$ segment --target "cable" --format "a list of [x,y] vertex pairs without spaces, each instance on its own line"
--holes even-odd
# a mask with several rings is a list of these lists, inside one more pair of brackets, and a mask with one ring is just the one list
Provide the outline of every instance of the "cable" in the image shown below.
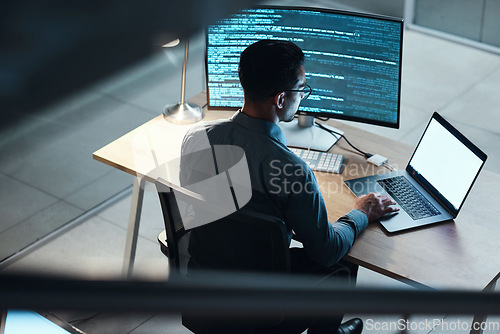
[[395,171],[396,169],[391,165],[387,162],[383,163],[382,165],[391,171]]
[[[367,159],[368,159],[373,156],[373,154],[366,152],[363,151],[356,147],[346,138],[344,134],[340,133],[337,132],[326,127],[319,123],[314,123],[316,126],[328,132],[337,138],[337,136],[344,139],[350,146],[362,155]],[[396,170],[394,167],[387,162],[386,162],[381,165],[392,171]],[[320,120],[324,121],[329,120],[326,118],[316,117],[314,118]],[[298,118],[298,117],[297,113],[294,117],[294,118]]]
[[365,152],[359,149],[349,142],[349,140],[342,134],[327,128],[328,127],[326,127],[319,123],[315,123],[315,125],[328,132],[333,135],[335,135],[339,136],[345,140],[351,147],[360,153],[366,158],[369,158],[374,155],[373,154]]
[[[310,116],[310,115],[305,112],[299,111],[297,111],[294,115],[294,119],[300,118],[298,117],[300,116]],[[323,121],[327,121],[330,119],[327,117],[311,116],[313,117],[316,119]]]
[[[315,125],[324,130],[335,136],[339,136],[345,140],[350,146],[363,155],[367,159],[373,156],[373,154],[366,152],[364,152],[356,147],[351,143],[349,141],[343,134],[337,132],[327,128],[321,124],[319,123],[315,123]],[[397,170],[391,165],[387,162],[386,162],[381,165],[392,171],[393,171]],[[317,119],[322,120],[321,118],[316,117]]]
[[314,117],[317,119],[322,121],[326,121],[330,118],[324,117]]

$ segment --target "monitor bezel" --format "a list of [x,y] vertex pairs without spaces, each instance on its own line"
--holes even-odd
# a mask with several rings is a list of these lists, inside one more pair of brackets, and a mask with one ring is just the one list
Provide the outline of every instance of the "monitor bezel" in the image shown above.
[[[381,126],[391,128],[399,129],[400,125],[401,101],[402,64],[403,46],[404,19],[400,18],[375,14],[342,10],[326,8],[299,6],[260,5],[256,5],[245,9],[282,9],[308,11],[317,11],[327,13],[345,15],[375,19],[399,23],[401,39],[400,38],[399,71],[398,104],[397,115],[397,119],[396,123],[386,122],[377,120],[373,120],[346,115],[332,113],[322,112],[315,113],[302,111],[297,111],[296,115],[306,115],[313,116],[317,118],[327,118],[351,121],[368,124]],[[236,107],[212,106],[210,102],[208,70],[208,26],[205,32],[205,75],[207,107],[208,110],[221,110],[236,111],[241,109],[241,107]]]

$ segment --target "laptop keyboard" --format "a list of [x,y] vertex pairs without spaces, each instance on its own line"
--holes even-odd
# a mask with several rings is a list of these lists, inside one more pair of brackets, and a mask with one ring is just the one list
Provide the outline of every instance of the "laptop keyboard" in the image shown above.
[[344,156],[340,154],[336,154],[325,152],[311,151],[311,150],[295,148],[290,148],[290,150],[298,156],[308,164],[312,170],[319,171],[334,173],[339,174],[341,171]]
[[415,220],[431,217],[440,214],[440,211],[433,206],[404,176],[397,176],[395,177],[379,180],[377,181],[379,185],[384,188],[391,197],[400,205],[402,209],[406,211],[411,218]]

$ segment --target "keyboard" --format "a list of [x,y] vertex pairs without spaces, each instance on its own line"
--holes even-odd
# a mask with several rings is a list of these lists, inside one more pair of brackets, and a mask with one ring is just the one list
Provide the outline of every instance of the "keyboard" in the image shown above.
[[440,214],[440,211],[433,206],[403,175],[385,179],[377,181],[382,188],[403,208],[413,220],[416,220],[434,216]]
[[312,170],[340,174],[344,156],[340,154],[336,154],[325,152],[311,151],[311,150],[295,148],[290,148],[290,150],[298,156],[308,164]]

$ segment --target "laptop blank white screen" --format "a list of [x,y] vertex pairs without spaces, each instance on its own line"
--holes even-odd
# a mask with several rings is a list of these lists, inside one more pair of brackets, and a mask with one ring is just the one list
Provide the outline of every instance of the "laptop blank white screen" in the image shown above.
[[415,170],[420,174],[433,186],[457,209],[460,207],[464,199],[483,163],[481,159],[436,120],[432,119],[413,156],[409,164]]

